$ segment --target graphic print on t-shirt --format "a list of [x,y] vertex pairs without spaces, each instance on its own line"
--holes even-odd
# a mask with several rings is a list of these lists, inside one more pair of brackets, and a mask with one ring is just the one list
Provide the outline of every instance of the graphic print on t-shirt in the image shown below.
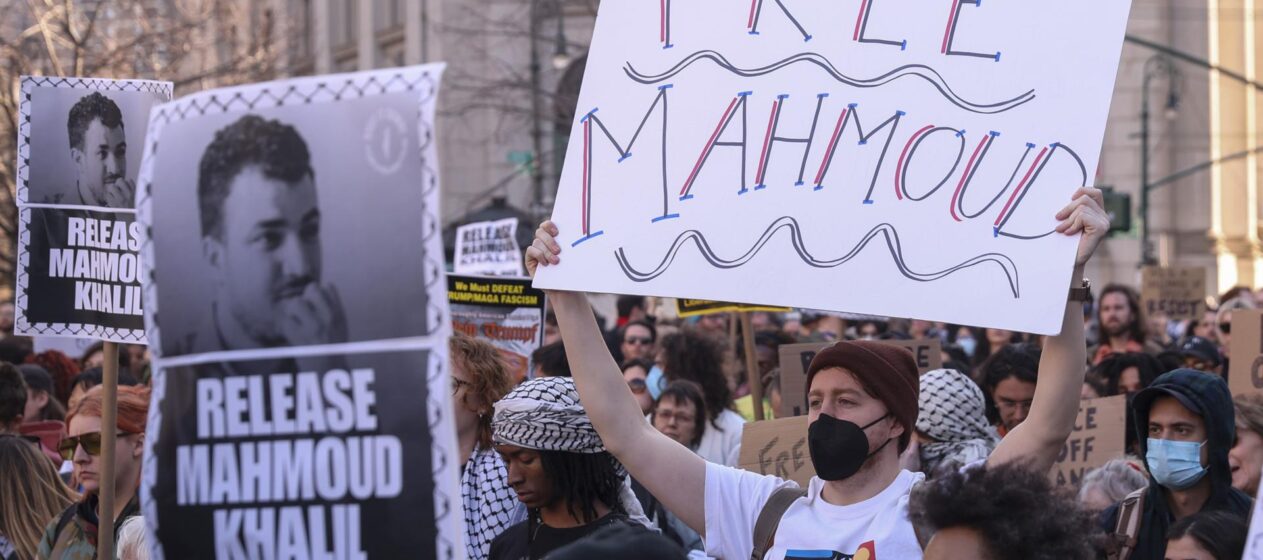
[[861,545],[854,554],[845,554],[837,551],[821,550],[803,550],[791,549],[786,551],[785,560],[876,560],[875,547],[875,541],[868,541]]

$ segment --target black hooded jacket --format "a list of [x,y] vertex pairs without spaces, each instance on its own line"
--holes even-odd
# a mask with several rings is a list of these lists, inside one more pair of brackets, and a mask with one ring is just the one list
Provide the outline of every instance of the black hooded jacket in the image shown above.
[[[1227,384],[1221,377],[1190,369],[1180,369],[1163,374],[1147,388],[1137,394],[1131,405],[1142,453],[1147,452],[1149,413],[1155,399],[1164,396],[1174,397],[1186,407],[1203,418],[1207,433],[1208,466],[1206,475],[1211,485],[1210,496],[1201,511],[1226,510],[1246,518],[1252,505],[1253,498],[1231,487],[1231,473],[1228,461],[1228,452],[1235,439],[1234,407]],[[1175,520],[1169,507],[1165,489],[1150,475],[1148,493],[1145,498],[1137,544],[1131,556],[1133,560],[1162,560],[1165,555],[1167,532]],[[1121,504],[1116,504],[1103,512],[1101,519],[1105,530],[1109,533],[1114,532]]]

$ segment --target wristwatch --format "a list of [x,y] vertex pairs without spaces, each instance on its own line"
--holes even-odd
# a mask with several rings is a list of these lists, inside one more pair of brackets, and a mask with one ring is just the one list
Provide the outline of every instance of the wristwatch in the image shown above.
[[1069,301],[1075,301],[1085,303],[1091,301],[1091,282],[1088,278],[1081,279],[1081,286],[1070,288],[1068,298]]

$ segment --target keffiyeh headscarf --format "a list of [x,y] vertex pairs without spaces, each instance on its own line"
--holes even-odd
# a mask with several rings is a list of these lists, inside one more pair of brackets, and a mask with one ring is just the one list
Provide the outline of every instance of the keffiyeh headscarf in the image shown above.
[[954,370],[941,369],[928,372],[920,378],[919,413],[916,423],[917,430],[938,441],[920,444],[920,455],[924,472],[933,473],[936,468],[948,462],[965,465],[987,458],[998,442],[988,425],[985,415],[985,403],[983,393],[976,383],[966,375]]
[[[494,415],[492,421],[492,439],[494,444],[514,445],[526,449],[588,454],[606,452],[605,447],[581,403],[572,377],[544,377],[526,381],[514,389],[494,405]],[[621,463],[610,454],[616,472],[623,480],[623,489],[619,501],[629,517],[647,526],[651,526],[630,487],[630,479]]]

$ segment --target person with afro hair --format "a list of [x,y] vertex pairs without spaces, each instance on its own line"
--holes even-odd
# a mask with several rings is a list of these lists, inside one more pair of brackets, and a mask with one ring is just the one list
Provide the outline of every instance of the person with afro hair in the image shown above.
[[912,494],[908,513],[920,535],[932,534],[925,546],[924,560],[971,558],[983,560],[1054,560],[1094,558],[1094,528],[1090,514],[1081,509],[1072,495],[1056,492],[1046,474],[1034,471],[1020,461],[996,466],[981,466],[948,473],[925,484]]

